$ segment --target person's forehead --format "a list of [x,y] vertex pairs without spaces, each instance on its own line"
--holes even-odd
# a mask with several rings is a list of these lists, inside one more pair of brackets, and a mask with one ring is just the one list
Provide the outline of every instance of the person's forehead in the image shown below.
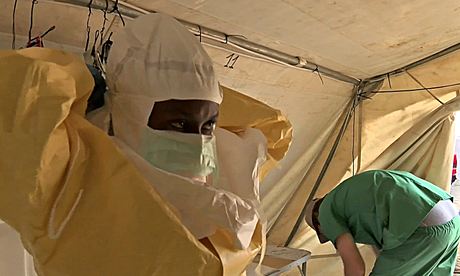
[[199,121],[208,120],[218,116],[219,108],[218,104],[210,101],[198,100],[169,100],[167,101],[159,102],[155,103],[154,107],[154,111],[152,115],[158,119],[168,120],[185,119],[193,121]]
[[166,111],[174,113],[174,112],[178,112],[191,115],[202,112],[217,112],[219,108],[218,104],[210,101],[202,100],[167,100],[169,101],[157,102],[155,104],[155,108]]

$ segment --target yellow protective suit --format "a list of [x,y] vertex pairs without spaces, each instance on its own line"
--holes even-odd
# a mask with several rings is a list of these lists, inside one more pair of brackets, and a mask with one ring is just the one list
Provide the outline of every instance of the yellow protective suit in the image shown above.
[[[257,228],[249,248],[242,250],[233,249],[229,235],[219,230],[209,238],[212,247],[210,251],[192,236],[180,223],[165,201],[160,198],[155,190],[119,150],[109,137],[84,119],[86,102],[93,85],[91,77],[84,64],[75,56],[61,52],[44,49],[28,49],[24,50],[0,52],[0,155],[0,217],[20,233],[24,246],[34,257],[35,266],[39,275],[234,275],[241,273],[259,251],[264,238],[261,224]],[[259,102],[230,90],[225,89],[225,94],[221,109],[220,126],[237,133],[248,127],[260,129],[267,137],[270,160],[264,167],[265,171],[286,154],[292,136],[292,129],[289,123],[279,112]],[[239,117],[239,123],[227,114],[244,114],[241,103],[254,115]]]
[[83,62],[73,55],[44,49],[27,49],[18,51],[0,51],[0,218],[19,232],[24,245],[33,257],[38,274],[48,276],[81,275],[220,275],[222,268],[219,260],[185,229],[152,187],[122,155],[106,134],[97,129],[84,119],[86,102],[93,85],[92,79]]

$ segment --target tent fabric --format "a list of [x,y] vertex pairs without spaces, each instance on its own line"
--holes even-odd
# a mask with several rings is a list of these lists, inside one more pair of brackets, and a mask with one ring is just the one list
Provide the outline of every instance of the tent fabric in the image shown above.
[[[406,93],[376,94],[371,99],[363,101],[356,110],[354,127],[351,121],[317,193],[318,198],[332,189],[340,182],[353,174],[353,156],[354,158],[354,173],[371,169],[393,169],[408,170],[445,189],[450,187],[450,168],[453,156],[453,112],[460,110],[457,87],[441,89],[431,91],[446,105],[442,105],[425,91],[421,91]],[[271,230],[268,242],[278,244],[284,243],[325,161],[337,133],[338,126],[331,136],[321,155],[309,170],[307,178],[301,185]],[[440,84],[454,83],[458,76],[460,53],[454,53],[411,70],[412,75],[428,87]],[[334,254],[335,250],[331,245],[320,246],[312,230],[303,223],[291,246],[306,248],[315,255]],[[406,74],[401,74],[391,78],[392,89],[419,88],[418,84]],[[340,262],[335,262],[325,270],[323,263],[332,258],[312,259],[310,271],[338,271],[342,268]],[[367,268],[371,269],[375,256],[373,250],[368,247],[362,247]],[[390,89],[387,79],[380,90]],[[353,129],[355,133],[354,157],[352,154],[353,143]]]

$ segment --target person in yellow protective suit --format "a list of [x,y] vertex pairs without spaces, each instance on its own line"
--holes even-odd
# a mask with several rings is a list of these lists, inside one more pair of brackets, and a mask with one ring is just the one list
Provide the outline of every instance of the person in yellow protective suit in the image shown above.
[[[266,159],[266,139],[260,130],[249,128],[239,135],[216,127],[222,96],[222,92],[216,79],[211,59],[196,38],[181,24],[173,18],[160,14],[149,14],[138,18],[129,24],[114,37],[114,44],[109,56],[106,75],[109,89],[108,104],[102,109],[88,115],[89,119],[113,136],[113,140],[123,152],[171,205],[183,224],[200,240],[219,256],[223,263],[225,274],[243,273],[245,267],[259,250],[261,245],[263,222],[258,210],[259,198],[258,178],[260,166]],[[239,251],[238,258],[229,258],[227,250]]]
[[[214,166],[193,166],[198,169],[189,174],[167,167],[155,166],[145,149],[152,137],[147,129],[138,136],[139,148],[133,147],[120,131],[117,119],[117,97],[130,90],[112,90],[108,106],[115,136],[111,139],[84,119],[86,103],[93,85],[90,74],[79,58],[62,52],[45,49],[27,49],[18,51],[0,51],[0,86],[6,89],[0,89],[0,218],[19,233],[24,246],[33,257],[36,273],[41,275],[236,275],[244,271],[245,266],[258,251],[263,237],[257,210],[257,170],[265,152],[260,132],[239,130],[239,136],[222,129],[214,130],[215,137],[200,137],[201,149],[215,148],[218,156]],[[269,150],[277,160],[287,148],[286,141],[290,139],[290,126],[280,128],[283,137],[269,139]],[[273,118],[265,118],[263,122],[247,121],[246,126],[261,127],[262,132],[274,132],[269,123],[279,120],[275,113]],[[212,103],[207,105],[212,114],[212,104],[220,102],[216,96],[216,100],[200,99]],[[237,127],[228,118],[222,126],[229,128]],[[125,110],[139,111],[127,101]],[[222,219],[220,209],[232,211]],[[195,208],[186,209],[176,202],[183,202]],[[235,164],[241,155],[252,157]],[[207,160],[216,160],[213,154],[204,154]],[[144,123],[151,126],[150,119],[151,111]],[[196,172],[211,167],[205,175]],[[242,102],[248,101],[243,97],[235,97]],[[269,110],[259,105],[253,112],[258,109]],[[155,109],[156,100],[149,107]],[[234,146],[232,150],[222,145]],[[196,222],[191,219],[197,213]],[[186,138],[178,141],[190,141]]]
[[219,275],[222,269],[220,261],[190,234],[155,190],[139,173],[137,169],[120,153],[110,139],[103,132],[99,131],[84,118],[86,102],[93,85],[92,78],[81,59],[66,53],[44,49],[27,49],[18,51],[0,51],[0,58],[0,152],[0,218],[19,233],[24,246],[33,257],[36,271],[39,276],[86,275],[186,275],[190,273],[198,275]]

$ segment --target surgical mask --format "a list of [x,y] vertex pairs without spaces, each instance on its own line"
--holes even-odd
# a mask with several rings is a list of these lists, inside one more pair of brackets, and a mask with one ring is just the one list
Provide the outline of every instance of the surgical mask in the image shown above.
[[217,161],[215,141],[215,137],[206,135],[182,133],[180,132],[156,130],[147,127],[143,130],[139,151],[138,153],[147,161],[155,167],[165,171],[187,177],[206,177],[217,172]]

